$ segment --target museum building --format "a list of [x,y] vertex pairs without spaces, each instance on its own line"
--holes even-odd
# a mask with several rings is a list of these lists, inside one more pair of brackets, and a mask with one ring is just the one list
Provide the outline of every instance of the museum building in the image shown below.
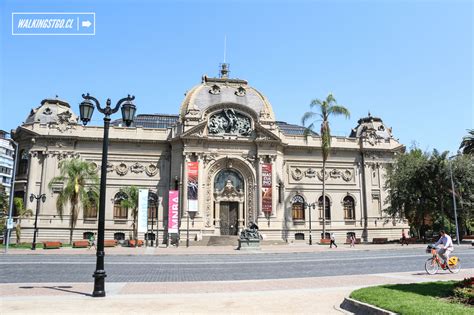
[[[120,189],[132,185],[149,190],[148,206],[149,238],[159,236],[160,241],[166,238],[168,223],[168,198],[170,190],[179,190],[179,212],[181,240],[185,237],[188,211],[192,211],[193,219],[189,231],[192,240],[204,240],[210,237],[236,235],[251,222],[256,222],[265,239],[292,242],[296,240],[308,240],[311,225],[313,239],[318,240],[322,236],[323,224],[327,233],[334,233],[339,241],[344,241],[351,232],[366,242],[381,237],[398,239],[402,229],[408,227],[404,220],[388,218],[383,214],[387,193],[384,188],[386,167],[405,147],[392,137],[392,130],[385,125],[381,119],[370,115],[359,120],[357,126],[348,132],[349,136],[333,136],[331,150],[324,175],[322,168],[321,138],[315,133],[305,136],[303,127],[276,120],[273,109],[268,99],[245,80],[229,78],[224,67],[217,79],[203,76],[201,82],[187,92],[177,115],[139,114],[129,128],[119,120],[112,121],[107,170],[106,239],[124,240],[131,237],[133,216],[130,210],[121,206],[121,201],[127,197]],[[27,208],[36,211],[37,203],[29,199],[30,194],[46,194],[46,201],[38,203],[38,240],[59,240],[67,242],[69,238],[69,218],[66,212],[61,220],[56,209],[56,199],[63,183],[55,183],[50,190],[48,185],[52,178],[59,175],[58,163],[63,159],[79,158],[92,162],[100,176],[103,126],[82,126],[69,103],[56,98],[43,100],[37,108],[32,109],[24,123],[15,130],[13,137],[19,144],[19,156],[14,192],[16,197],[23,197]],[[97,229],[97,208],[90,211],[80,211],[74,232],[74,239],[82,239]],[[34,220],[33,217],[21,220],[22,241],[32,241]],[[323,175],[326,182],[326,210],[322,209],[322,185]]]

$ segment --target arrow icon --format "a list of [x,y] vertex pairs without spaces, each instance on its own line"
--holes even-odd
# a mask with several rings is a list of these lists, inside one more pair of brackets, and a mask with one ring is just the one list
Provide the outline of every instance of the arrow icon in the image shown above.
[[90,21],[86,20],[87,21],[82,21],[82,27],[87,27],[87,28],[91,26],[92,24]]

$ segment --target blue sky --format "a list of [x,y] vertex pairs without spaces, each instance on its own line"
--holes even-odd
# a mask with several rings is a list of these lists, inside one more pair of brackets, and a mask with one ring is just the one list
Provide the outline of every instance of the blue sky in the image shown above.
[[[245,79],[269,98],[278,119],[297,124],[313,98],[323,98],[331,91],[338,101],[350,109],[352,119],[333,118],[331,122],[333,134],[346,135],[368,111],[382,118],[387,125],[393,127],[394,136],[409,147],[414,143],[424,150],[434,149],[456,151],[463,135],[474,126],[473,95],[473,1],[164,1],[70,1],[8,0],[1,2],[1,73],[0,128],[10,130],[23,122],[31,108],[38,106],[42,99],[57,96],[68,101],[77,114],[82,92],[88,92],[104,101],[108,96],[114,101],[129,93],[135,95],[138,113],[177,113],[185,92],[200,81],[202,74],[217,75],[219,63],[223,61],[223,36],[227,36],[227,60],[230,64],[231,76]],[[96,36],[11,36],[11,12],[47,12],[96,11]],[[101,117],[95,115],[96,124]]]

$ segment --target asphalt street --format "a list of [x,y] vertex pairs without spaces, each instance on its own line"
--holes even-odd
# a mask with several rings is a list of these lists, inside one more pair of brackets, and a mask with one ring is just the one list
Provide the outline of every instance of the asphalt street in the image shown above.
[[[171,282],[194,281],[217,281],[297,278],[385,273],[392,272],[423,271],[425,262],[429,255],[419,248],[402,248],[398,249],[361,251],[335,251],[295,253],[259,253],[243,255],[145,255],[141,256],[105,255],[107,282]],[[35,254],[26,255],[10,254],[0,256],[0,283],[90,282],[95,268],[95,256],[93,252],[89,255],[47,255]],[[463,268],[474,268],[474,248],[459,248],[454,252],[461,259]]]

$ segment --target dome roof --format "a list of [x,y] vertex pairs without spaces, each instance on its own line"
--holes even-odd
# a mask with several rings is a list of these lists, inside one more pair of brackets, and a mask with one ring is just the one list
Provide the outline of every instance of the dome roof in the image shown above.
[[25,124],[38,123],[44,124],[53,123],[62,123],[66,121],[69,123],[77,123],[78,118],[72,111],[69,104],[65,101],[57,99],[52,99],[48,98],[41,101],[41,105],[35,109],[32,109],[25,122]]
[[385,139],[389,139],[393,137],[392,134],[392,129],[386,126],[383,122],[381,118],[371,116],[370,112],[367,117],[361,118],[358,122],[358,126],[354,128],[351,132],[350,137],[358,137],[363,136],[369,133],[374,133],[377,138]]
[[180,114],[181,118],[185,117],[188,113],[197,111],[200,117],[209,108],[218,104],[236,104],[244,106],[254,111],[257,116],[259,115],[269,119],[274,120],[274,114],[271,105],[264,95],[257,90],[249,86],[246,80],[227,78],[226,71],[224,75],[222,69],[220,78],[210,78],[203,76],[201,84],[197,85],[187,92],[180,109]]

